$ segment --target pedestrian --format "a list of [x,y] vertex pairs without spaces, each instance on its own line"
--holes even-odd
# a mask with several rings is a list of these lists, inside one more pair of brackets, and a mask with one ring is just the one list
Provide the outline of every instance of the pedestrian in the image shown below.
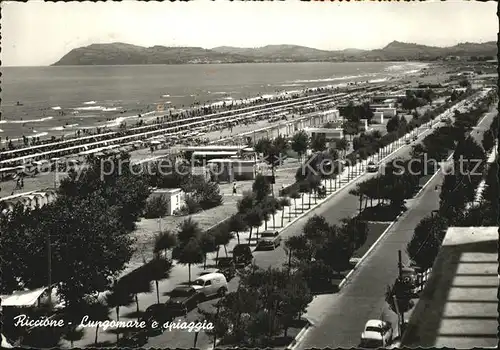
[[232,194],[235,195],[237,194],[236,185],[236,180],[233,184],[233,187]]

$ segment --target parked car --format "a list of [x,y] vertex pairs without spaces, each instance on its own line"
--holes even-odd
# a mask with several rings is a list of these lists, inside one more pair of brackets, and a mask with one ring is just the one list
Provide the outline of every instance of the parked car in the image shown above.
[[235,264],[237,268],[241,268],[246,266],[252,263],[253,257],[253,255],[249,244],[239,244],[234,247],[233,252],[233,257]]
[[227,280],[231,280],[236,274],[236,265],[235,265],[233,257],[222,257],[218,259],[217,264],[217,272],[221,273],[225,276]]
[[257,247],[256,245],[256,250],[273,250],[280,245],[281,241],[281,237],[280,236],[276,236],[274,237],[264,237],[258,240]]
[[215,296],[219,296],[221,297],[225,295],[228,289],[226,277],[221,273],[211,273],[198,277],[193,283],[192,288],[194,288],[198,294],[204,298],[207,298]]
[[408,145],[412,142],[408,139],[406,139],[405,142],[406,145]]
[[166,304],[168,307],[168,312],[176,316],[181,316],[187,314],[187,312],[197,306],[202,299],[196,288],[189,286],[176,286],[170,293],[170,298]]
[[419,138],[416,136],[415,136],[413,137],[413,141],[415,141]]
[[279,235],[279,232],[274,230],[267,230],[265,231],[264,231],[260,234],[262,238],[269,237],[275,237]]
[[393,334],[392,324],[390,322],[379,320],[369,320],[365,325],[364,329],[361,335],[361,342],[360,346],[370,348],[377,348],[384,347],[390,344],[392,340]]
[[[171,322],[177,316],[175,311],[174,313],[175,308],[170,308],[168,303],[162,303],[158,304],[154,304],[150,306],[145,310],[144,314],[140,320],[146,322],[146,329],[151,332],[162,332],[164,328],[160,327],[167,322]],[[155,329],[151,327],[153,321],[157,321],[158,325]]]
[[378,170],[378,168],[376,164],[372,161],[370,161],[367,166],[368,173],[369,172],[377,172]]

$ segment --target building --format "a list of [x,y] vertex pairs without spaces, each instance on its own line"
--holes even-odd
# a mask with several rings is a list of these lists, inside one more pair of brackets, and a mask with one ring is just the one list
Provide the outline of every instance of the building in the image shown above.
[[450,227],[447,232],[434,264],[431,275],[422,292],[420,298],[411,315],[403,337],[401,347],[444,348],[481,348],[496,347],[498,343],[498,288],[499,284],[498,271],[498,227]]
[[329,145],[340,139],[344,138],[344,133],[342,128],[314,128],[308,127],[303,130],[311,137],[314,137],[315,135],[320,134],[324,135],[327,143],[327,145]]
[[163,196],[167,202],[167,211],[166,215],[173,216],[175,212],[183,207],[185,203],[185,193],[179,188],[174,189],[157,189],[153,191],[152,196],[155,197],[159,196]]
[[377,113],[377,111],[373,113],[373,117],[372,117],[371,121],[379,124],[383,124],[384,122],[384,113],[379,111]]
[[385,108],[376,108],[375,112],[382,112],[384,117],[387,118],[391,118],[395,116],[396,116],[397,113],[396,108],[390,107],[392,108],[387,107]]
[[0,203],[2,213],[4,214],[13,210],[15,206],[19,203],[23,204],[25,208],[34,209],[38,207],[43,207],[43,206],[52,202],[57,198],[57,194],[55,190],[51,189],[46,189],[41,191],[33,191],[22,193],[17,194],[5,197],[0,199]]
[[256,173],[256,159],[239,159],[233,158],[231,159],[213,159],[207,162],[207,167],[208,173],[211,179],[220,182],[230,182],[244,180],[251,180],[255,179]]

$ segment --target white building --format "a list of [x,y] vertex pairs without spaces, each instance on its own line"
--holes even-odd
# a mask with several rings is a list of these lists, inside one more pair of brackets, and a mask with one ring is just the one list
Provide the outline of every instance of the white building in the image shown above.
[[308,127],[303,130],[311,137],[318,134],[323,134],[325,137],[326,141],[328,145],[331,143],[343,138],[344,137],[344,133],[342,128],[312,128]]
[[395,116],[396,116],[397,112],[396,113],[396,108],[376,108],[375,112],[381,112],[383,113],[383,117],[387,118],[391,118]]
[[378,111],[374,112],[372,119],[372,122],[375,122],[379,124],[383,124],[384,122],[384,113],[379,111],[377,112]]
[[153,191],[152,196],[162,196],[166,199],[167,203],[167,215],[173,215],[175,211],[181,209],[185,202],[185,193],[179,188],[174,189],[157,189]]

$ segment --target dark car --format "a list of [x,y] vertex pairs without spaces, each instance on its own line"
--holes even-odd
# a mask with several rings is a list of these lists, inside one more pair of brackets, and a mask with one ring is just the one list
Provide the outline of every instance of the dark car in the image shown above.
[[[160,327],[167,322],[171,322],[176,316],[174,310],[164,303],[154,304],[150,306],[145,310],[144,314],[140,320],[146,322],[146,329],[151,332],[162,332],[164,328]],[[156,321],[158,325],[156,328],[152,328],[152,321]]]
[[236,272],[236,265],[234,261],[233,257],[222,257],[218,259],[217,263],[217,267],[220,273],[224,274],[227,280],[231,279],[235,276]]
[[201,296],[196,290],[196,289],[190,286],[176,286],[170,293],[170,298],[165,305],[168,307],[168,312],[176,316],[182,316],[186,314],[190,310],[196,307],[201,300]]
[[279,235],[279,232],[274,230],[267,230],[265,231],[264,231],[260,234],[262,238],[269,237],[275,237]]
[[281,241],[281,237],[279,236],[275,236],[277,237],[267,237],[259,239],[258,244],[257,242],[256,250],[273,250],[280,245]]
[[239,244],[234,247],[233,252],[233,257],[235,264],[237,268],[241,268],[251,264],[251,263],[253,259],[253,255],[249,244]]

